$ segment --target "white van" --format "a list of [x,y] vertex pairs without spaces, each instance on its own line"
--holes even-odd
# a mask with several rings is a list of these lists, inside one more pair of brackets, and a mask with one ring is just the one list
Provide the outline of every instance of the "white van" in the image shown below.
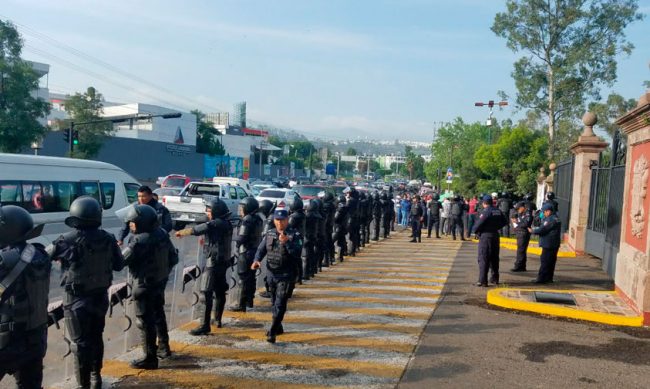
[[137,191],[140,185],[135,179],[121,169],[111,164],[95,161],[53,157],[7,154],[0,153],[0,205],[15,205],[23,207],[33,215],[35,225],[46,224],[42,236],[34,240],[45,245],[71,229],[64,224],[64,220],[69,214],[69,207],[74,199],[83,195],[90,195],[99,200],[103,207],[103,228],[115,234],[125,225],[115,215],[115,211],[125,207],[137,200]]

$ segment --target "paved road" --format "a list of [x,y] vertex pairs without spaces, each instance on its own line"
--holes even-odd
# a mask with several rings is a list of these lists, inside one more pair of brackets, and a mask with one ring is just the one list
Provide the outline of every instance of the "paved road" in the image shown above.
[[213,328],[213,334],[205,337],[191,337],[186,332],[197,324],[191,323],[171,332],[171,336],[175,357],[163,362],[157,371],[139,371],[128,368],[128,361],[140,355],[139,349],[105,363],[104,374],[118,380],[117,387],[145,386],[151,388],[175,387],[300,388],[306,387],[393,388],[399,381],[423,330],[437,305],[454,258],[460,246],[457,242],[428,240],[420,244],[409,243],[406,232],[393,235],[390,239],[373,244],[356,257],[328,269],[297,289],[289,307],[284,326],[285,332],[274,346],[265,342],[265,332],[271,318],[268,300],[255,299],[261,303],[252,311],[244,314],[227,312],[223,329]]

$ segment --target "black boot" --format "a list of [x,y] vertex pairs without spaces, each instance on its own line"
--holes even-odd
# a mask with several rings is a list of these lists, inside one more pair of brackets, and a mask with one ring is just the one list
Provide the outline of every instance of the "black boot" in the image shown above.
[[189,334],[195,336],[199,336],[209,334],[211,331],[210,324],[211,307],[206,306],[205,309],[203,319],[200,325],[196,328],[189,331]]
[[158,340],[157,355],[160,359],[164,359],[170,357],[172,353],[169,345],[169,338],[167,325],[166,321],[162,320],[157,326],[157,336]]
[[74,366],[75,374],[78,385],[77,389],[90,389],[90,382],[91,368],[89,361],[84,358],[75,355],[74,362]]
[[143,349],[145,356],[141,359],[133,361],[129,364],[132,368],[139,369],[153,370],[158,368],[158,359],[156,353],[156,335],[155,328],[151,328],[150,330],[142,330],[141,335],[143,342]]
[[90,380],[91,380],[90,384],[90,388],[93,389],[101,389],[102,387],[102,381],[101,372],[102,364],[102,360],[101,357],[98,361],[94,361],[91,367]]

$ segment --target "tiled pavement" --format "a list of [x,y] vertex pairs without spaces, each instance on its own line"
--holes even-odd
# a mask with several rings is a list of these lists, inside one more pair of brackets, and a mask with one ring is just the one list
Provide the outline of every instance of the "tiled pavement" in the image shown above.
[[367,247],[358,255],[323,271],[313,280],[297,288],[290,302],[284,324],[285,332],[274,346],[265,341],[265,331],[271,318],[269,300],[264,300],[252,311],[242,314],[227,311],[223,329],[214,328],[211,336],[191,337],[186,332],[197,324],[190,323],[171,332],[173,357],[161,363],[160,370],[142,371],[129,368],[128,361],[139,356],[141,351],[135,350],[117,359],[106,361],[103,374],[115,382],[115,387],[180,388],[212,387],[229,388],[318,388],[322,387],[373,388],[395,387],[403,372],[424,328],[436,307],[460,243],[446,240],[427,240],[420,244],[409,243],[404,231]]

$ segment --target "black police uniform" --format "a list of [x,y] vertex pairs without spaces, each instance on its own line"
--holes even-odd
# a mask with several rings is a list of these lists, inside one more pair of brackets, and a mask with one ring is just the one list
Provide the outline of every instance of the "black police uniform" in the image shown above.
[[550,216],[543,219],[540,227],[533,229],[533,234],[539,235],[539,246],[543,249],[540,258],[541,263],[536,283],[549,283],[553,282],[554,272],[557,260],[557,256],[561,242],[561,223],[556,214],[551,214]]
[[490,282],[497,284],[499,281],[499,248],[500,241],[499,234],[499,230],[508,222],[505,215],[497,208],[490,205],[481,212],[479,219],[476,225],[476,232],[479,236],[478,254],[479,272],[478,285],[483,286],[488,286],[488,269],[492,271]]
[[283,333],[282,321],[286,311],[291,280],[295,277],[294,273],[296,267],[296,263],[300,261],[300,257],[302,249],[302,238],[297,231],[289,227],[283,233],[287,235],[289,239],[285,244],[281,243],[279,239],[279,232],[275,229],[269,230],[262,240],[255,255],[255,261],[260,261],[266,257],[266,266],[268,271],[272,303],[272,314],[273,318],[271,326],[267,334],[267,340],[273,344],[275,341],[275,337]]
[[382,224],[383,208],[383,204],[380,198],[379,192],[374,194],[373,201],[373,207],[372,214],[373,212],[374,234],[372,240],[378,242],[380,234],[380,229]]
[[263,221],[257,213],[257,207],[250,213],[245,215],[240,224],[237,237],[235,238],[238,254],[236,262],[236,271],[238,276],[239,296],[239,305],[230,308],[237,311],[246,311],[246,307],[252,307],[254,298],[256,277],[254,271],[250,269],[254,259],[255,251],[261,239],[264,226]]
[[0,382],[6,373],[13,375],[18,388],[41,388],[43,376],[43,359],[47,349],[48,298],[51,262],[42,245],[38,244],[29,244],[25,241],[41,234],[33,226],[31,215],[21,208],[14,206],[2,206],[0,212]]
[[360,242],[360,217],[359,210],[360,206],[358,196],[358,191],[354,190],[350,190],[348,199],[347,204],[349,214],[348,231],[350,243],[350,248],[349,253],[351,256],[355,256],[358,250]]
[[161,348],[160,344],[156,347],[157,329],[157,312],[164,311],[164,294],[170,271],[178,262],[178,253],[171,241],[168,232],[157,226],[157,218],[149,213],[154,209],[146,205],[139,205],[134,208],[137,215],[129,216],[136,224],[138,229],[132,236],[123,252],[125,262],[129,269],[134,281],[133,294],[133,299],[135,303],[136,323],[141,332],[145,357],[132,363],[134,368],[155,369],[158,365],[157,350]]
[[391,226],[392,216],[394,209],[394,203],[389,199],[387,194],[384,192],[381,197],[382,211],[382,217],[383,237],[385,238],[389,237],[390,233]]
[[515,217],[515,222],[514,231],[517,241],[517,249],[516,260],[512,271],[527,271],[527,249],[529,245],[531,235],[528,229],[532,226],[532,216],[529,211],[525,210],[521,213],[518,213]]
[[411,226],[412,230],[413,237],[411,242],[421,242],[421,235],[422,219],[424,214],[423,209],[419,200],[412,203],[410,211]]
[[312,200],[307,208],[306,217],[305,237],[304,238],[305,253],[303,265],[303,275],[304,279],[311,279],[317,272],[318,238],[322,216],[318,207],[319,203]]
[[90,387],[92,375],[92,387],[101,388],[101,371],[103,359],[104,345],[102,336],[105,326],[105,318],[109,303],[107,291],[113,280],[113,271],[120,271],[124,266],[122,254],[113,235],[95,226],[68,233],[53,242],[54,248],[53,259],[60,259],[64,275],[60,285],[65,288],[64,309],[66,331],[71,341],[71,349],[75,357],[75,373],[79,387]]
[[325,253],[327,248],[326,244],[327,244],[326,232],[327,214],[323,211],[322,203],[320,199],[314,199],[309,203],[314,202],[319,205],[317,206],[320,213],[321,217],[318,222],[318,231],[316,245],[316,263],[315,272],[322,271],[323,262],[325,258]]
[[[509,216],[512,206],[512,202],[507,194],[504,193],[497,203],[497,206],[501,211],[504,215]],[[509,237],[511,233],[510,230],[510,223],[503,227],[501,231],[501,235],[505,237]]]
[[[334,218],[336,211],[336,206],[333,194],[327,192],[323,199],[323,204],[322,208],[323,212],[326,216],[326,230],[325,259],[322,266],[328,266],[329,264],[334,262],[335,256],[335,249],[333,237],[334,227]],[[290,220],[291,223],[291,217]]]
[[[299,232],[301,236],[305,237],[306,221],[306,216],[304,212],[304,205],[301,199],[297,199],[291,206],[291,213],[289,217],[289,227]],[[295,278],[297,282],[301,282],[303,278],[303,265],[301,260],[296,263],[296,276]],[[295,287],[295,281],[294,284]]]
[[365,226],[361,226],[365,229],[364,237],[365,235],[365,243],[368,244],[372,238],[370,237],[371,231],[371,224],[373,220],[374,199],[369,192],[366,196],[366,216],[367,214]]
[[452,203],[450,211],[451,228],[452,236],[453,240],[456,240],[456,233],[458,229],[461,240],[465,240],[464,237],[464,231],[463,214],[465,205],[462,200],[457,196]]
[[428,204],[429,215],[428,226],[428,232],[427,237],[431,237],[432,230],[435,228],[436,238],[440,238],[440,213],[442,209],[442,205],[439,200],[438,196],[436,194]]
[[368,200],[365,194],[361,192],[359,202],[359,210],[360,238],[359,242],[361,247],[365,247],[366,241],[366,228],[367,220],[369,216],[368,209]]
[[348,222],[348,209],[346,200],[345,196],[341,195],[338,200],[337,208],[334,219],[335,227],[334,238],[339,248],[338,258],[342,263],[344,255],[347,255],[347,242],[346,238]]

